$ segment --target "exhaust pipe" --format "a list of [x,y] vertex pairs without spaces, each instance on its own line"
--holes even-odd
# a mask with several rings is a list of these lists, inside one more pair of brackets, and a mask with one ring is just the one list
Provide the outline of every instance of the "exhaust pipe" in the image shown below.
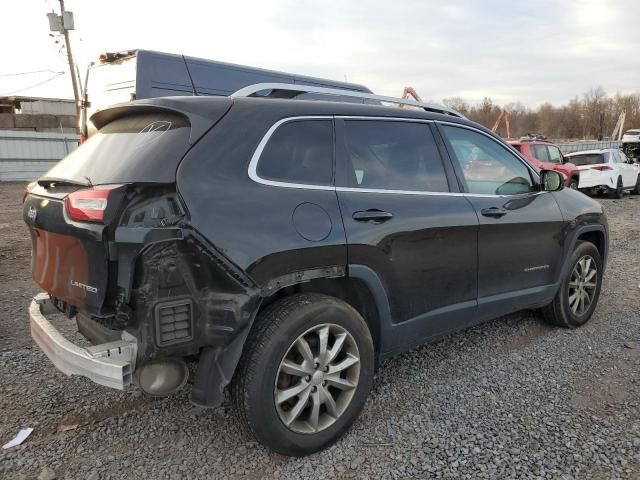
[[187,363],[180,359],[169,359],[161,359],[150,362],[136,369],[135,376],[135,383],[147,394],[158,397],[171,395],[179,390],[186,384],[189,374]]

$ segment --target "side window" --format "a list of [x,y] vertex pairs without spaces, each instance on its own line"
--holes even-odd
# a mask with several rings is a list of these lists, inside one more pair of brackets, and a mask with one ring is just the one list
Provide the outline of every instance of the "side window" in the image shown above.
[[529,169],[515,156],[499,143],[484,135],[469,129],[450,126],[441,126],[453,149],[457,161],[461,168],[469,193],[500,195],[509,195],[526,193],[534,190],[532,180]]
[[333,180],[333,124],[331,120],[301,120],[286,123],[280,126],[271,137],[259,158],[257,168],[258,176],[265,179],[294,183],[325,185],[331,185]]
[[562,163],[562,156],[560,151],[557,147],[550,145],[548,146],[547,146],[549,154],[550,161],[554,163]]
[[545,145],[535,144],[531,146],[533,152],[533,156],[540,161],[545,162],[549,162],[549,156],[547,148]]
[[428,124],[413,122],[367,120],[344,120],[344,140],[340,157],[337,184],[341,186],[377,189],[438,192],[445,192],[449,190],[443,162]]

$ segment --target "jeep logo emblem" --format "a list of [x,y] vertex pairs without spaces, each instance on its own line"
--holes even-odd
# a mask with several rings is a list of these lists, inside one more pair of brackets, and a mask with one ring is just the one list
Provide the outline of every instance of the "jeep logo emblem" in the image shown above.
[[30,206],[27,212],[27,217],[33,222],[35,222],[37,215],[37,211],[34,207]]

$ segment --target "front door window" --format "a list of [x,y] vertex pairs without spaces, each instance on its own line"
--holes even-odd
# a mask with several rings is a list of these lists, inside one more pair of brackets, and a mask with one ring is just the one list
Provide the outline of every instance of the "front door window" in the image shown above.
[[518,158],[497,142],[480,133],[464,128],[449,126],[442,127],[455,153],[455,159],[459,164],[469,193],[496,195],[510,195],[527,193],[534,190],[534,186],[529,169]]

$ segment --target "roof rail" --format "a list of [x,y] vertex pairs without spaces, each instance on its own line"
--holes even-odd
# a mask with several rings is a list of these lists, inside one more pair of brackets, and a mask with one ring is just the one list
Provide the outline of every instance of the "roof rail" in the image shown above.
[[259,92],[267,90],[275,91],[279,98],[293,98],[298,95],[306,93],[316,93],[324,95],[366,99],[382,102],[397,104],[401,106],[407,105],[421,108],[426,111],[451,115],[462,118],[467,118],[458,112],[443,105],[432,103],[419,102],[412,100],[372,94],[344,89],[320,87],[296,84],[276,83],[259,83],[244,87],[230,95],[230,97],[249,97]]

